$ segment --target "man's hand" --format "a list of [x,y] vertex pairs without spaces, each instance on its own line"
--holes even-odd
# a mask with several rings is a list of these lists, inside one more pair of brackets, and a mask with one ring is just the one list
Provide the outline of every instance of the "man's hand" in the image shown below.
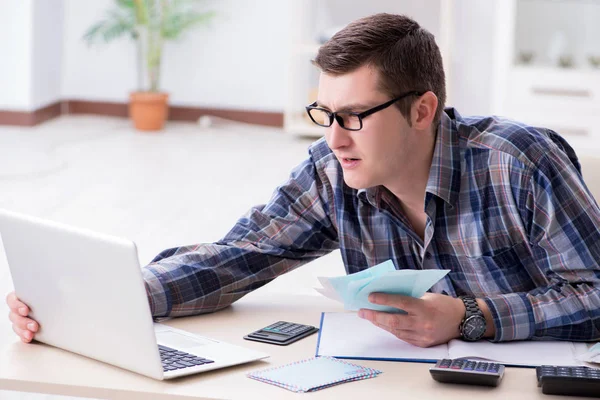
[[375,325],[390,332],[400,339],[414,345],[421,347],[428,347],[444,343],[460,336],[459,326],[465,315],[465,307],[461,299],[439,294],[427,293],[419,299],[407,296],[379,293],[373,293],[368,297],[371,303],[390,306],[404,310],[408,314],[396,314],[363,309],[359,310],[359,316],[370,321]]
[[35,332],[37,332],[39,328],[39,324],[31,318],[27,318],[30,311],[28,307],[17,298],[14,292],[12,292],[7,295],[6,301],[10,309],[9,318],[13,325],[13,330],[21,339],[24,343],[28,343],[33,340]]

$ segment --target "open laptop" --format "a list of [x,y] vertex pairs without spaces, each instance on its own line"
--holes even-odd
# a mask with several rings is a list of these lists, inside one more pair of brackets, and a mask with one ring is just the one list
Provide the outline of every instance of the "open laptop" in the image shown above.
[[136,247],[133,242],[6,211],[0,209],[0,232],[17,296],[31,308],[31,317],[40,323],[40,329],[36,336],[36,340],[160,380],[173,378],[244,363],[268,357],[267,354],[196,335],[153,322],[139,263]]

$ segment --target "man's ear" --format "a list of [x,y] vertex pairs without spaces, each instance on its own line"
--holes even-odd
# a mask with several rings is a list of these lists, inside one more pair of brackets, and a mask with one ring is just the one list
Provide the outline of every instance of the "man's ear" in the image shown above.
[[438,100],[436,95],[432,91],[428,91],[421,96],[418,100],[414,102],[411,108],[411,117],[412,127],[418,130],[425,130],[429,128],[434,120],[438,104]]

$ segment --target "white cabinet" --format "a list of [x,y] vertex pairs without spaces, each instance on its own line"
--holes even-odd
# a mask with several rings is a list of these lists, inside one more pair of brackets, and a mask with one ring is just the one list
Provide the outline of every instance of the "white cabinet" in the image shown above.
[[[310,62],[316,56],[320,43],[319,38],[346,25],[356,19],[373,14],[383,12],[408,15],[414,19],[422,26],[434,34],[443,56],[447,78],[449,74],[449,46],[451,42],[451,31],[450,27],[452,0],[295,0],[291,10],[293,14],[287,71],[287,98],[284,107],[284,129],[287,133],[304,136],[321,136],[324,129],[315,125],[308,119],[304,107],[316,100],[319,75],[319,70]],[[451,95],[448,83],[448,98]]]
[[580,0],[502,0],[497,5],[507,19],[496,19],[497,31],[502,38],[511,38],[505,42],[506,47],[497,49],[495,60],[499,65],[495,77],[496,87],[494,112],[530,124],[550,128],[565,137],[578,153],[596,154],[600,153],[600,69],[591,62],[590,57],[600,56],[600,23],[600,2]]

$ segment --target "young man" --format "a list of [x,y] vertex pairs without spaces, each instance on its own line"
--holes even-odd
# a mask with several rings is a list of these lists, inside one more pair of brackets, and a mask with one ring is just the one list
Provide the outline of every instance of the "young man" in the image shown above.
[[[325,137],[309,147],[309,158],[293,171],[287,183],[278,188],[268,204],[252,208],[223,239],[215,243],[166,250],[143,270],[153,316],[182,316],[219,310],[280,275],[339,247],[348,273],[354,273],[392,258],[398,269],[450,269],[450,273],[421,299],[374,293],[369,300],[407,310],[407,315],[361,310],[358,314],[403,340],[419,346],[432,346],[459,337],[473,341],[483,337],[498,341],[550,338],[565,340],[598,340],[600,336],[600,210],[582,180],[579,163],[571,147],[557,133],[499,118],[462,118],[455,109],[444,109],[445,81],[441,55],[432,35],[406,16],[379,14],[353,22],[322,46],[314,62],[321,71],[318,101],[306,108],[314,123],[325,126]],[[8,297],[14,329],[27,342],[39,326],[27,317],[28,309],[12,294]]]

